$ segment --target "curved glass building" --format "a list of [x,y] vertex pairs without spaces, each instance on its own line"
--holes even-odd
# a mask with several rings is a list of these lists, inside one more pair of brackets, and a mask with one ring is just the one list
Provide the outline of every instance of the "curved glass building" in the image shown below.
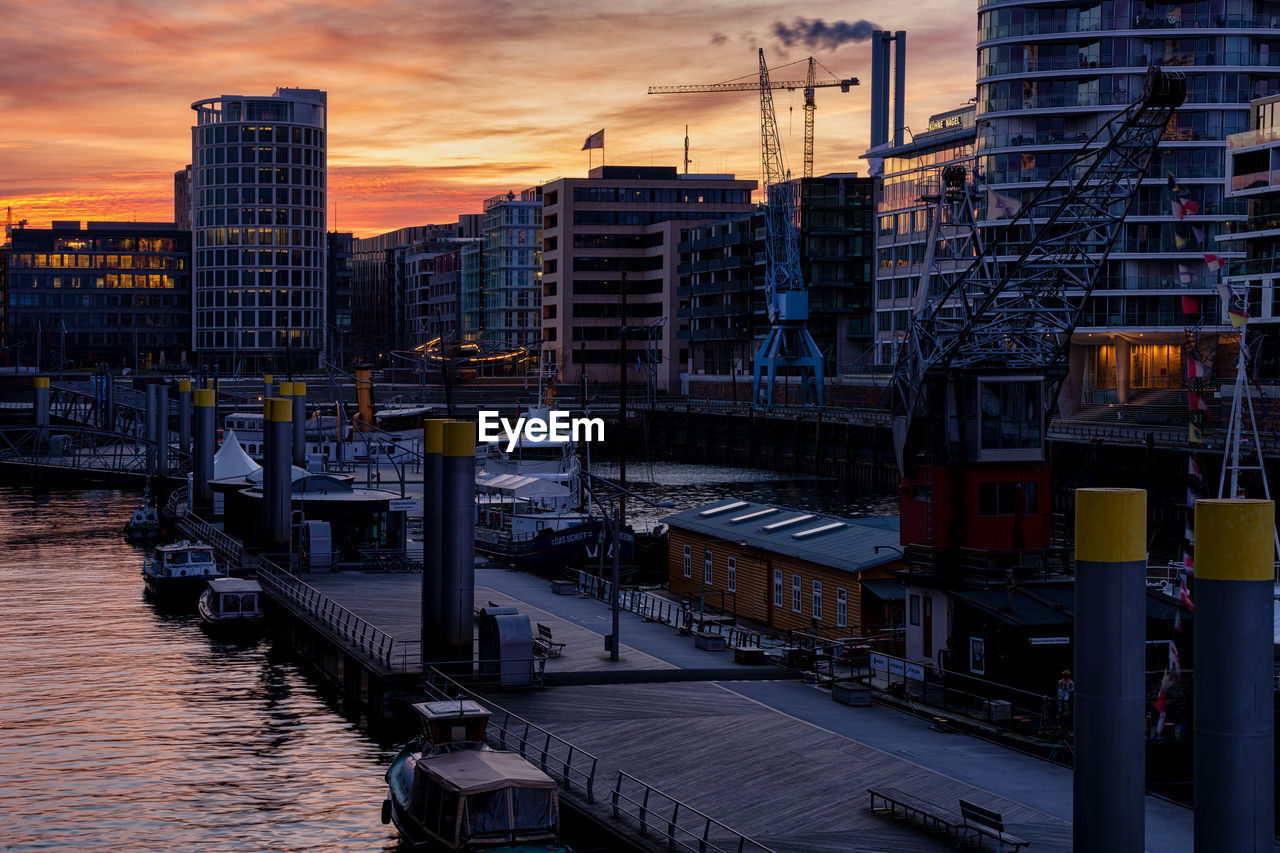
[[[1280,91],[1280,2],[1237,0],[1168,3],[1145,0],[988,0],[979,7],[977,133],[978,169],[989,189],[1016,200],[1045,182],[1100,124],[1139,95],[1143,73],[1152,64],[1187,75],[1188,100],[1171,122],[1074,338],[1071,380],[1060,401],[1068,415],[1078,403],[1133,402],[1141,391],[1182,388],[1186,377],[1182,351],[1187,327],[1199,325],[1201,333],[1228,330],[1215,290],[1218,273],[1207,269],[1205,253],[1232,256],[1232,244],[1216,245],[1215,238],[1244,214],[1239,201],[1225,197],[1226,136],[1249,129],[1249,99]],[[1201,315],[1184,313],[1183,295],[1198,297]],[[1171,212],[1175,199],[1185,217],[1176,220]]]
[[192,218],[194,266],[194,349],[198,361],[251,372],[283,368],[287,358],[297,367],[314,366],[324,348],[326,328],[326,92],[316,90],[278,89],[271,97],[225,96],[192,103],[197,119],[192,131]]

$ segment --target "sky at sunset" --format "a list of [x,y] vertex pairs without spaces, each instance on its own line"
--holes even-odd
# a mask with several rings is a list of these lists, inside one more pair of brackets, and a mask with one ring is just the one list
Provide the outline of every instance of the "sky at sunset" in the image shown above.
[[[172,220],[172,173],[190,161],[191,102],[223,94],[269,95],[278,86],[324,89],[329,99],[329,226],[363,236],[407,225],[452,222],[460,213],[479,212],[486,197],[586,172],[589,153],[580,150],[587,134],[606,128],[606,163],[680,165],[685,124],[689,124],[692,170],[759,178],[759,96],[745,94],[647,96],[649,85],[718,82],[757,74],[756,47],[763,47],[776,79],[803,79],[805,66],[780,67],[813,55],[837,76],[859,76],[863,84],[846,95],[834,88],[817,90],[815,173],[865,170],[870,92],[870,45],[857,39],[861,23],[908,32],[907,125],[922,130],[930,113],[960,105],[974,94],[976,4],[951,0],[784,3],[749,0],[650,0],[646,2],[373,1],[369,2],[175,2],[171,0],[0,1],[5,26],[0,31],[0,204],[37,227],[56,219]],[[802,160],[802,93],[777,92],[775,103],[787,161],[798,174]]]

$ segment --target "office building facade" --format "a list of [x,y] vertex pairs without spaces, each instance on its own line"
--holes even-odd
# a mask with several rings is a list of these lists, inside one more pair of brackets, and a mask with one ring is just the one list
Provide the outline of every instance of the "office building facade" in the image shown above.
[[[587,178],[562,178],[543,186],[542,285],[542,348],[559,368],[561,381],[618,384],[624,371],[628,382],[647,382],[662,391],[679,388],[679,374],[688,367],[688,348],[677,341],[676,313],[680,238],[683,228],[750,212],[755,180],[740,180],[731,175],[682,175],[673,167],[600,166],[592,170]],[[627,360],[620,370],[621,349],[619,338],[624,310],[629,330]]]
[[507,349],[535,345],[541,341],[542,217],[542,188],[533,187],[518,194],[511,192],[485,200],[483,219],[483,288],[480,338]]
[[50,370],[103,364],[140,369],[186,364],[191,347],[191,234],[172,223],[118,222],[54,222],[50,228],[13,228],[5,288],[4,341],[10,363]]
[[[1228,198],[1224,181],[1227,136],[1249,129],[1249,100],[1279,92],[1280,6],[1261,0],[1212,0],[1200,4],[1154,3],[1138,0],[1107,3],[1019,1],[982,3],[979,12],[976,154],[987,186],[1010,199],[1025,200],[1107,119],[1139,96],[1146,67],[1154,64],[1186,75],[1189,96],[1170,124],[1073,337],[1072,367],[1083,403],[1127,403],[1136,391],[1180,388],[1185,380],[1183,345],[1186,328],[1196,322],[1183,312],[1183,295],[1200,301],[1208,318],[1221,315],[1215,286],[1217,274],[1206,267],[1203,254],[1221,251],[1216,239],[1243,218],[1242,201]],[[1170,215],[1173,200],[1190,200],[1181,220]],[[1227,328],[1211,323],[1200,328],[1201,334]]]
[[314,366],[325,348],[327,311],[326,172],[327,96],[322,90],[282,89],[267,97],[223,96],[192,103],[197,119],[192,131],[192,206],[194,266],[194,344],[198,359],[245,371],[270,370],[287,362],[297,367]]

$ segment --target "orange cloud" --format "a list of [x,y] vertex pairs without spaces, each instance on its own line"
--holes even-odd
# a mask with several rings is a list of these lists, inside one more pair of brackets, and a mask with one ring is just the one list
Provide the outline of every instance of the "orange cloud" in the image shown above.
[[[679,164],[688,124],[694,169],[758,176],[760,111],[752,95],[647,96],[649,84],[708,82],[755,76],[757,45],[775,67],[800,59],[809,48],[782,46],[772,31],[780,7],[764,0],[662,1],[610,5],[578,0],[492,0],[469,4],[392,0],[366,2],[255,0],[176,4],[163,0],[47,0],[37,3],[0,0],[0,54],[7,58],[0,80],[0,204],[37,224],[53,219],[169,219],[173,171],[190,161],[190,102],[226,93],[268,94],[279,85],[326,89],[329,94],[329,197],[340,228],[370,233],[477,212],[487,196],[586,171],[587,154],[579,150],[586,135],[605,126],[608,162]],[[928,0],[911,6],[877,0],[859,7],[855,16],[909,32],[908,125],[923,126],[929,114],[961,104],[974,94],[974,8],[945,0]],[[865,170],[869,91],[869,48],[849,42],[818,56],[838,76],[861,76],[864,86],[847,95],[830,88],[818,94],[816,162],[818,172]],[[800,93],[778,93],[776,107],[788,159],[798,167],[803,126]],[[805,7],[803,17],[835,23],[850,15],[847,3],[820,0]]]

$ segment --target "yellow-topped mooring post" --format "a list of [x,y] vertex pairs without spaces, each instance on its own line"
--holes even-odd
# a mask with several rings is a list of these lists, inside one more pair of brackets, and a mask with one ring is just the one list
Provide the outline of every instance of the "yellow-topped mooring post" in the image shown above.
[[1194,519],[1194,665],[1193,682],[1194,850],[1198,853],[1224,852],[1255,853],[1274,850],[1274,698],[1273,675],[1275,543],[1275,510],[1273,501],[1237,499],[1197,500]]
[[280,398],[269,398],[264,401],[264,448],[262,489],[263,497],[263,526],[262,549],[264,554],[281,555],[288,553],[290,542],[291,476],[292,400]]
[[441,626],[441,609],[443,594],[441,535],[442,466],[444,442],[444,426],[448,419],[426,419],[424,423],[423,494],[423,566],[421,608],[421,628],[422,658],[424,662],[443,659],[439,653],[442,645]]
[[442,655],[446,661],[458,662],[457,671],[470,672],[474,655],[473,632],[475,546],[475,479],[477,426],[471,422],[448,422],[443,425],[441,471],[441,566],[442,604],[440,614]]
[[193,506],[198,510],[206,509],[212,507],[213,495],[209,482],[214,478],[214,460],[216,452],[216,392],[211,388],[200,388],[192,392],[195,415],[195,432],[193,454],[193,485],[195,492],[191,500]]
[[273,389],[274,378],[273,374],[264,374],[263,379],[264,388],[263,393],[263,400],[266,400],[276,395]]
[[1143,853],[1145,846],[1145,741],[1144,736],[1147,494],[1143,489],[1077,489],[1076,494],[1075,542],[1076,567],[1074,637],[1074,706],[1073,849],[1078,853],[1106,850],[1116,853]]
[[299,468],[308,469],[308,458],[306,440],[306,382],[296,381],[292,383],[293,397],[292,420],[292,434],[293,464]]
[[177,384],[178,396],[178,418],[179,448],[184,451],[189,451],[191,447],[192,421],[191,401],[192,383],[190,379],[180,379]]

